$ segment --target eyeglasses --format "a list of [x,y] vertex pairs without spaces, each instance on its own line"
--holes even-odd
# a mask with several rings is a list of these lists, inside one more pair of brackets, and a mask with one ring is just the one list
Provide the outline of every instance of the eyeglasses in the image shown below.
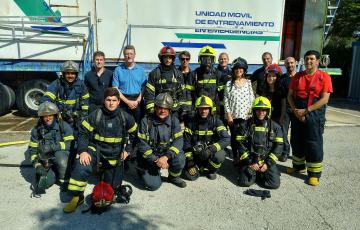
[[188,61],[191,59],[189,58],[181,58],[180,57],[181,61],[186,61],[184,60]]

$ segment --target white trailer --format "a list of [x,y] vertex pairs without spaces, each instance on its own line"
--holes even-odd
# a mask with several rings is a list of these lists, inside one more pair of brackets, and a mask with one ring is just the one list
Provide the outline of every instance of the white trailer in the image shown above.
[[[276,62],[290,55],[298,58],[309,48],[322,50],[327,1],[283,0],[266,1],[262,0],[185,0],[179,1],[169,0],[6,0],[1,0],[3,6],[0,10],[0,81],[16,90],[16,105],[23,114],[32,115],[36,112],[39,98],[49,82],[57,77],[61,65],[64,60],[74,60],[81,64],[81,75],[91,68],[91,57],[94,49],[105,51],[107,64],[114,66],[120,61],[123,47],[128,44],[136,45],[136,61],[141,63],[149,70],[158,62],[157,53],[162,46],[169,45],[174,47],[176,51],[187,50],[192,54],[192,62],[196,64],[199,48],[205,45],[211,45],[218,53],[225,52],[229,54],[231,60],[239,56],[245,57],[250,65],[250,73],[261,65],[261,54],[266,51],[271,52]],[[9,107],[14,100],[10,88],[6,105],[0,107],[0,114],[4,113],[1,107]]]

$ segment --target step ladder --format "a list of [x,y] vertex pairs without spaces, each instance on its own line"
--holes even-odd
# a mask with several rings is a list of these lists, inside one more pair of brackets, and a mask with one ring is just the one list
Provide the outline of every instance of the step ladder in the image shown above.
[[328,3],[327,12],[327,16],[324,31],[324,38],[325,44],[327,43],[330,37],[330,32],[332,28],[332,25],[334,21],[336,14],[338,8],[339,8],[341,0],[329,0]]

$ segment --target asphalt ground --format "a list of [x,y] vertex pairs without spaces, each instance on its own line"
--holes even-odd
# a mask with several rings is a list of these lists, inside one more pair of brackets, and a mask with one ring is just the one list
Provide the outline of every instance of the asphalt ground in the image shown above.
[[[38,198],[30,198],[30,185],[33,180],[34,173],[32,168],[1,167],[0,208],[0,221],[1,229],[181,229],[359,229],[360,223],[359,215],[360,205],[358,201],[360,190],[359,180],[360,176],[360,160],[358,155],[360,151],[360,112],[359,107],[340,100],[339,103],[330,103],[327,112],[327,123],[324,135],[324,147],[325,153],[323,174],[319,186],[315,187],[305,184],[306,174],[288,175],[282,172],[281,179],[281,185],[279,189],[271,191],[271,198],[263,200],[242,194],[247,189],[236,185],[237,173],[230,158],[225,161],[216,180],[212,182],[203,176],[194,182],[187,182],[188,186],[184,189],[178,188],[171,184],[164,182],[159,190],[152,192],[144,190],[141,181],[138,177],[132,163],[126,174],[125,183],[133,186],[134,191],[129,204],[114,204],[109,211],[99,215],[87,213],[82,215],[81,210],[87,209],[86,205],[80,206],[76,212],[71,214],[64,214],[62,209],[69,198],[65,193],[61,193],[58,186],[51,187],[46,194]],[[0,157],[0,163],[24,163],[24,153],[27,145],[17,145],[1,148]],[[0,136],[13,136],[17,141],[19,132],[27,131],[14,129],[0,132]],[[291,166],[291,159],[284,163],[279,163],[280,171],[285,172],[286,168]],[[90,183],[87,187],[85,194],[90,194],[93,186],[96,182],[96,178],[91,178]],[[18,125],[22,122],[18,121],[7,129]],[[255,185],[250,188],[263,189]],[[163,171],[163,176],[167,176],[167,172]]]

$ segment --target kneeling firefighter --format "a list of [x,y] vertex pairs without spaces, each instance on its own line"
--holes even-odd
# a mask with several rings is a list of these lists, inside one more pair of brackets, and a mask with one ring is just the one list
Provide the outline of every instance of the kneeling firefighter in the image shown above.
[[258,181],[266,188],[277,189],[280,185],[280,174],[276,165],[276,161],[282,152],[283,142],[282,130],[280,125],[270,119],[271,107],[271,103],[267,98],[260,96],[255,99],[252,106],[253,116],[252,118],[241,124],[236,137],[239,147],[238,149],[240,157],[240,174],[238,180],[240,186],[248,187]]
[[195,105],[197,113],[193,119],[189,119],[185,124],[184,137],[184,148],[186,159],[186,165],[183,171],[185,178],[192,180],[196,180],[199,176],[199,167],[201,172],[206,168],[208,169],[206,176],[212,180],[216,179],[218,170],[225,159],[225,153],[224,148],[230,144],[230,137],[223,123],[212,111],[214,107],[213,102],[208,96],[201,96],[196,100]]
[[37,194],[45,193],[45,190],[57,182],[61,185],[63,185],[65,181],[65,176],[71,143],[74,140],[73,131],[70,125],[61,119],[58,108],[54,103],[49,102],[45,102],[39,105],[38,112],[39,120],[34,128],[32,129],[30,142],[28,148],[32,163],[36,172],[36,181],[34,189],[34,193]]
[[137,124],[132,116],[119,108],[120,100],[120,96],[116,88],[107,88],[104,93],[104,105],[94,111],[84,120],[83,120],[79,129],[78,150],[78,158],[75,163],[75,167],[71,175],[69,182],[68,191],[72,198],[70,202],[64,207],[63,211],[67,213],[74,212],[78,206],[84,202],[84,193],[89,176],[96,170],[101,176],[102,183],[97,187],[102,191],[107,191],[108,196],[100,196],[105,199],[103,201],[94,199],[97,195],[96,188],[93,194],[93,202],[101,201],[100,206],[109,206],[112,202],[111,191],[108,190],[109,186],[103,186],[102,184],[107,183],[116,191],[121,185],[123,173],[119,170],[123,170],[120,165],[129,155],[132,151],[132,147],[137,129]]

